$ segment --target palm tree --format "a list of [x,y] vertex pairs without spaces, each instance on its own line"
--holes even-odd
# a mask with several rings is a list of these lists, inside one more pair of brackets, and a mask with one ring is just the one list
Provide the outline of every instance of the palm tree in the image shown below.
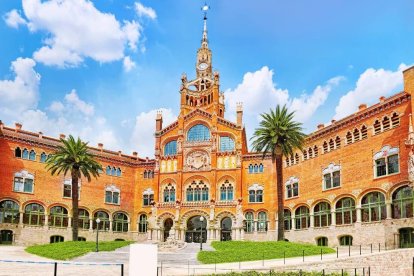
[[49,156],[46,161],[46,169],[51,172],[52,175],[60,175],[62,172],[65,176],[70,173],[72,180],[72,241],[78,241],[78,228],[79,214],[78,203],[79,199],[78,192],[78,182],[81,177],[85,177],[90,182],[92,176],[96,178],[99,176],[99,171],[103,169],[100,164],[95,160],[93,155],[88,150],[87,143],[82,142],[79,138],[75,139],[71,134],[67,140],[60,138],[61,143],[57,148],[56,152]]
[[263,152],[263,159],[267,153],[270,153],[272,157],[272,162],[275,166],[277,178],[276,180],[277,196],[278,220],[278,240],[284,240],[284,206],[282,162],[283,156],[290,156],[296,148],[301,150],[305,140],[305,135],[302,131],[302,124],[293,120],[294,116],[294,112],[289,113],[286,106],[281,107],[278,105],[275,110],[271,109],[269,113],[261,114],[262,120],[260,123],[260,127],[256,129],[251,140],[253,139],[252,146],[254,151],[259,152]]

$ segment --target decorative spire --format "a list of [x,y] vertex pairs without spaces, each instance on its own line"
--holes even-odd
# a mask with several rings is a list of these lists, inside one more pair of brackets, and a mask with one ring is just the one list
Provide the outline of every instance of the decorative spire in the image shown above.
[[202,43],[202,47],[206,47],[207,49],[208,45],[207,30],[207,12],[210,8],[207,4],[206,2],[205,5],[201,8],[204,13],[204,25],[203,32]]

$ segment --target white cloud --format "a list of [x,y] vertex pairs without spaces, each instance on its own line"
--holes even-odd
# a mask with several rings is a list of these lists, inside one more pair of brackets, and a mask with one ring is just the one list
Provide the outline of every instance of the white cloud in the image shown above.
[[155,20],[157,16],[155,10],[150,7],[146,7],[140,3],[139,2],[135,2],[135,10],[138,16],[141,17],[150,17],[148,18]]
[[88,116],[92,116],[94,113],[94,106],[85,102],[79,98],[76,92],[77,91],[73,89],[70,93],[65,95],[65,99],[69,105],[73,107],[76,111],[80,111],[81,112],[85,115]]
[[15,77],[13,80],[0,80],[0,113],[3,119],[11,118],[16,114],[30,108],[34,108],[37,106],[40,80],[40,75],[33,69],[36,64],[34,60],[27,58],[17,58],[12,64],[10,70],[14,73]]
[[136,117],[134,129],[130,141],[131,146],[132,144],[132,148],[137,148],[139,156],[153,156],[154,152],[155,138],[154,139],[155,126],[155,122],[157,111],[161,111],[163,116],[163,127],[168,125],[178,118],[173,113],[171,109],[162,108],[160,109],[156,109],[146,112],[141,113]]
[[64,108],[65,108],[62,102],[58,101],[54,101],[49,107],[49,111],[50,110],[53,112],[58,113],[63,112]]
[[138,22],[123,21],[123,25],[118,21],[113,14],[100,12],[91,1],[85,0],[52,0],[48,1],[34,0],[23,0],[23,9],[26,19],[21,18],[16,10],[9,12],[10,23],[12,27],[17,26],[26,22],[30,31],[35,32],[42,31],[48,33],[48,38],[43,41],[44,45],[32,54],[35,60],[49,66],[68,67],[74,67],[78,66],[83,62],[85,58],[90,58],[101,63],[121,60],[125,55],[126,44],[132,50],[136,50],[142,29]]
[[267,112],[270,108],[274,108],[278,105],[287,105],[291,111],[296,111],[295,115],[295,119],[303,123],[307,122],[321,105],[323,105],[332,89],[342,80],[342,77],[336,77],[329,80],[323,85],[317,86],[311,94],[304,93],[299,97],[291,97],[287,89],[278,88],[273,79],[274,72],[266,66],[255,72],[249,72],[244,75],[242,83],[237,86],[234,90],[229,89],[225,92],[225,96],[228,110],[227,111],[228,118],[233,121],[235,120],[237,102],[242,102],[244,112],[243,119],[247,129],[247,136],[250,137],[261,118],[260,115],[261,112]]
[[19,12],[15,9],[14,9],[9,12],[5,14],[4,19],[6,23],[9,27],[16,28],[16,29],[19,28],[20,25],[26,25],[26,20],[22,18]]
[[125,56],[127,57],[124,57],[123,64],[124,71],[127,72],[131,71],[132,69],[136,67],[136,63],[134,61],[133,62],[129,56]]
[[334,119],[340,119],[357,111],[359,105],[364,103],[369,105],[378,102],[380,96],[388,96],[396,92],[395,90],[399,88],[402,84],[402,72],[407,66],[402,63],[396,71],[391,71],[383,69],[377,69],[370,68],[361,74],[356,84],[355,89],[348,92],[340,98],[339,103],[336,107]]

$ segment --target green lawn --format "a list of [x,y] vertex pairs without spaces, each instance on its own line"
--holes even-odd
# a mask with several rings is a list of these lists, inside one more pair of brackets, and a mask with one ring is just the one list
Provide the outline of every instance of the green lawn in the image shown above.
[[[94,252],[96,246],[95,242],[79,241],[67,241],[69,242],[64,242],[48,244],[30,246],[25,249],[26,252],[40,256],[52,259],[59,260],[68,260],[80,256],[84,255],[90,252]],[[118,248],[126,246],[132,243],[132,241],[112,241],[108,242],[99,242],[99,251],[112,251]]]
[[[208,276],[301,276],[321,276],[321,272],[302,272],[300,275],[299,272],[277,272],[271,271],[270,273],[268,272],[262,272],[248,271],[250,272],[234,273],[236,272],[224,274],[212,274]],[[332,274],[324,274],[327,276],[338,276],[342,274],[334,273]],[[349,274],[345,274],[343,275],[347,275]]]
[[323,254],[336,252],[332,248],[315,246],[316,245],[294,243],[282,241],[278,242],[274,241],[268,242],[232,241],[222,242],[213,241],[212,245],[216,251],[203,251],[198,253],[198,260],[203,263],[207,264],[245,261],[249,261],[267,259],[276,259],[283,258],[285,253],[286,258],[302,256],[304,249],[305,253],[305,256],[320,254],[322,248]]

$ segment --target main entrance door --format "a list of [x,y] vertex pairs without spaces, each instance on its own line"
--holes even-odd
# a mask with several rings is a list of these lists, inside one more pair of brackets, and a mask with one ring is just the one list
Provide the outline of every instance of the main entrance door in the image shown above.
[[401,228],[400,230],[399,228],[400,240],[400,247],[403,248],[410,248],[414,247],[414,228]]
[[1,230],[0,233],[0,244],[12,244],[13,240],[13,232],[10,230]]
[[187,221],[187,229],[185,239],[186,242],[191,243],[191,242],[200,243],[200,239],[204,243],[205,243],[207,239],[206,223],[205,219],[202,223],[200,220],[200,216],[194,216]]
[[231,232],[232,222],[230,218],[229,217],[225,217],[227,218],[222,219],[221,224],[221,241],[230,241],[231,239]]
[[169,232],[171,229],[173,225],[173,220],[171,218],[167,218],[164,222],[164,241],[166,241],[169,236]]

